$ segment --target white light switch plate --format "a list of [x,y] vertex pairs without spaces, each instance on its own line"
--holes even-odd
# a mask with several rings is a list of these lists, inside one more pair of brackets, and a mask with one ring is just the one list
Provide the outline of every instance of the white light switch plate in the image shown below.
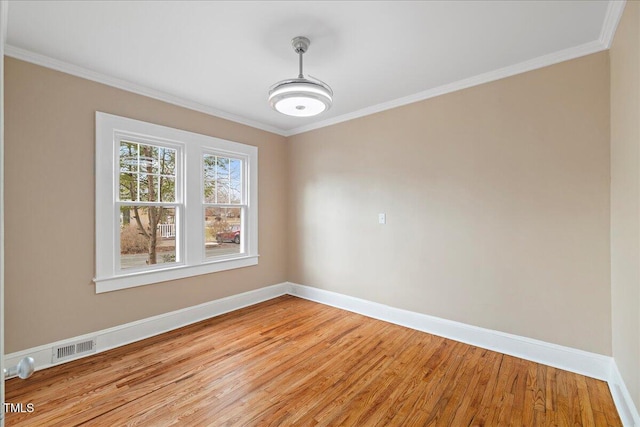
[[386,214],[384,213],[379,213],[378,217],[379,223],[380,224],[386,224]]

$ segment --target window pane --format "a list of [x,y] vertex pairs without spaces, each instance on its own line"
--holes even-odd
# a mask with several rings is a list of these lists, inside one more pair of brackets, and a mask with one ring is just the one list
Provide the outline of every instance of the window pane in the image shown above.
[[205,203],[226,204],[241,204],[244,202],[242,193],[243,165],[242,160],[212,155],[203,155],[204,179],[203,186]]
[[140,144],[139,149],[140,153],[139,162],[140,171],[145,172],[151,174],[155,174],[159,173],[159,168],[158,153],[159,147],[152,146],[150,145]]
[[119,158],[120,170],[120,182],[119,201],[143,201],[156,202],[161,201],[172,202],[176,200],[175,184],[176,180],[176,162],[177,150],[171,148],[137,143],[126,141],[121,141]]
[[230,203],[234,204],[238,204],[242,203],[242,161],[237,159],[231,159],[230,166]]
[[120,201],[130,201],[137,200],[137,174],[131,173],[121,172],[120,175],[119,198]]
[[219,208],[205,208],[205,248],[206,258],[214,258],[219,256],[235,254],[241,253],[241,228],[242,220],[241,216],[242,212],[242,208]]
[[217,182],[216,193],[216,199],[218,204],[226,204],[230,203],[230,192],[229,188],[228,183],[224,183],[218,180]]
[[217,157],[217,175],[216,179],[220,181],[223,180],[228,180],[229,175],[230,171],[230,159],[227,158]]
[[159,148],[159,157],[160,173],[164,175],[168,175],[175,176],[176,150],[172,149],[164,148]]
[[204,176],[205,180],[215,180],[216,176],[216,161],[217,157],[212,155],[203,155],[204,172]]
[[231,159],[230,164],[230,176],[231,182],[235,182],[239,183],[241,182],[242,162],[241,160],[235,159]]
[[230,158],[217,157],[217,172],[216,176],[217,188],[217,203],[224,204],[230,203],[230,191],[229,187],[230,179]]
[[138,172],[138,144],[125,141],[121,141],[120,146],[120,157],[119,162],[121,171],[125,171]]
[[122,206],[120,210],[120,253],[121,269],[142,268],[158,264],[168,264],[176,262],[176,209],[171,207]]
[[161,176],[159,179],[160,196],[161,202],[175,202],[175,178],[171,177]]
[[242,202],[242,194],[241,190],[240,183],[232,183],[232,185],[230,189],[230,203],[233,204],[241,204]]
[[138,197],[135,201],[148,201],[153,202],[157,201],[155,195],[155,180],[153,175],[140,174],[138,175],[139,183],[139,190]]
[[216,197],[216,182],[214,181],[205,181],[204,184],[204,202],[207,203],[215,203],[217,202]]

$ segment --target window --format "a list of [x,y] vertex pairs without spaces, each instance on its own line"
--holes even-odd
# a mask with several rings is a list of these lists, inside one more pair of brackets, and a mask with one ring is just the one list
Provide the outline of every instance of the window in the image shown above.
[[[205,223],[205,253],[207,258],[213,258],[226,255],[242,253],[242,219],[245,215],[246,209],[246,197],[242,183],[243,171],[243,160],[239,158],[232,158],[219,153],[212,152],[203,154],[203,204]],[[224,244],[230,242],[236,244],[228,246]]]
[[177,165],[182,155],[181,147],[159,142],[144,143],[134,136],[116,133],[116,142],[119,146],[118,161],[118,177],[119,183],[118,198],[115,202],[119,216],[119,253],[117,270],[150,269],[181,262],[181,235],[176,233],[176,227],[184,209],[183,196],[177,190],[181,188],[182,180],[178,173]]
[[257,148],[247,145],[97,112],[96,117],[96,275],[95,282],[98,293],[257,264]]

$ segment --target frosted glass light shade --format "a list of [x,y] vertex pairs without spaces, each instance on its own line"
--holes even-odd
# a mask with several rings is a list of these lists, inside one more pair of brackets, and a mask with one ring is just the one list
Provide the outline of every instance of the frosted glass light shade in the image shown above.
[[328,86],[321,83],[302,78],[280,81],[274,85],[269,92],[269,103],[276,111],[290,116],[303,117],[308,117],[317,115],[327,110],[331,107],[332,103],[333,92]]

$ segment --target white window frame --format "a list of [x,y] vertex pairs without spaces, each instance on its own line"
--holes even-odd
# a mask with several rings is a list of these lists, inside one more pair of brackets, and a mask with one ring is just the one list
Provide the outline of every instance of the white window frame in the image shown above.
[[[94,279],[97,293],[107,292],[198,275],[251,266],[258,264],[258,172],[257,167],[258,151],[257,147],[100,112],[96,112],[96,155],[95,160],[96,182],[96,275]],[[179,263],[159,264],[148,269],[131,271],[120,269],[119,210],[117,203],[119,191],[119,147],[122,136],[129,136],[136,142],[161,144],[177,149],[176,170],[180,176],[176,178],[176,204],[180,205],[175,212],[181,216],[176,234],[182,236],[180,242],[176,241],[176,249],[179,253]],[[203,155],[212,153],[226,154],[243,160],[246,207],[243,212],[241,253],[207,259],[205,251],[203,190],[204,182]]]
[[[236,152],[231,152],[220,150],[209,149],[205,148],[202,152],[201,157],[201,169],[202,173],[201,180],[202,184],[201,199],[201,208],[204,217],[204,211],[208,208],[218,207],[235,208],[241,209],[242,213],[241,217],[242,221],[240,229],[242,230],[246,229],[247,218],[249,213],[248,202],[249,186],[244,178],[241,183],[241,204],[207,203],[204,199],[204,158],[206,155],[224,157],[242,161],[242,177],[247,176],[246,166],[249,160],[246,155],[240,155]],[[239,249],[241,254],[246,252],[247,240],[244,235],[244,231],[241,231],[241,240]],[[236,256],[234,253],[227,256],[232,257]],[[215,258],[207,258],[205,253],[206,260],[211,260]],[[216,258],[223,259],[224,255]]]
[[[170,267],[184,265],[183,257],[184,249],[182,234],[185,228],[180,225],[184,222],[185,201],[184,192],[184,144],[177,143],[163,139],[146,137],[138,134],[116,130],[113,134],[113,151],[112,155],[114,159],[114,205],[111,214],[119,217],[121,206],[167,206],[175,209],[176,223],[176,254],[177,262],[169,264],[158,264],[140,269],[122,269],[119,251],[120,227],[115,228],[113,237],[115,254],[114,259],[115,263],[114,268],[115,275],[119,276],[133,273],[164,269]],[[119,200],[120,171],[119,166],[120,145],[122,141],[167,148],[176,150],[175,171],[175,202],[143,201],[123,201]]]

